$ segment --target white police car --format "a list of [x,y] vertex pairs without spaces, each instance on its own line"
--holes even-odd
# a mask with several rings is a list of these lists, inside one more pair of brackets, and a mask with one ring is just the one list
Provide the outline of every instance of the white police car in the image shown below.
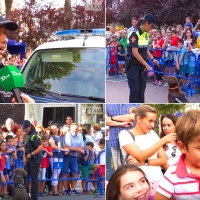
[[22,90],[24,92],[34,99],[38,103],[70,102],[80,103],[99,102],[105,102],[105,33],[105,29],[94,29],[90,32],[83,33],[79,30],[70,30],[60,31],[56,34],[61,40],[57,41],[45,43],[38,47],[31,55],[23,67],[22,71],[24,78],[25,84]]

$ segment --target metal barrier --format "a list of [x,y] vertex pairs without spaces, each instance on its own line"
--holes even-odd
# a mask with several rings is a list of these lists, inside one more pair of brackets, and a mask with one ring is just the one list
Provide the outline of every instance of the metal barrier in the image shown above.
[[[148,58],[148,63],[151,68],[152,66],[152,70],[148,71],[151,73],[163,75],[176,76],[179,80],[182,79],[186,84],[184,88],[187,98],[189,93],[191,97],[192,95],[198,91],[194,90],[194,89],[198,87],[199,89],[199,94],[200,92],[200,55],[196,54],[192,52],[185,52],[182,63],[181,68],[182,69],[177,70],[175,65],[176,63],[176,58],[179,52],[178,50],[170,50],[168,51],[164,49],[160,49],[156,48],[157,49],[149,49],[149,50],[159,62],[161,64],[158,66],[154,66],[151,60],[149,59]],[[118,76],[118,67],[117,48],[115,47],[110,47],[110,63],[106,65],[106,71],[111,68],[113,68],[116,70],[115,74],[117,78]],[[111,59],[111,54],[115,52],[115,59],[116,60],[115,64],[112,64]]]
[[[38,180],[41,181],[60,181],[64,180],[68,181],[77,180],[84,180],[94,182],[94,181],[89,178],[89,173],[88,174],[88,177],[84,178],[82,178],[80,167],[82,162],[81,161],[81,159],[84,159],[84,156],[81,156],[81,153],[78,153],[74,151],[69,151],[69,155],[64,155],[64,152],[55,150],[53,150],[53,156],[52,158],[48,157],[48,168],[46,168],[46,172],[45,177],[39,177]],[[17,168],[24,168],[23,156],[23,152],[19,152],[17,160],[15,160],[15,166],[11,169],[12,179],[9,178],[9,181],[6,176],[6,181],[7,182],[3,183],[0,180],[0,185],[7,184],[13,184],[14,180],[14,170]],[[106,179],[105,178],[101,178],[99,174],[97,176],[97,180],[95,180],[98,184],[100,194],[103,194],[102,189],[102,185],[101,181]],[[66,164],[68,168],[70,165],[74,167],[77,166],[78,168],[78,173],[76,173],[69,171],[69,167],[67,172],[63,171],[66,166]],[[105,150],[100,153],[98,157],[96,159],[96,153],[94,163],[100,164],[100,157],[101,153],[105,152]],[[92,164],[89,159],[87,165],[84,161],[83,163],[85,164],[81,166],[88,166],[88,172],[89,172],[90,172],[89,165]],[[53,175],[54,173],[54,179],[52,175],[52,177],[48,177],[48,169],[49,171],[51,167],[52,173]],[[70,177],[63,177],[66,173],[73,175]],[[43,157],[45,157],[47,152],[43,151],[41,153]],[[41,166],[45,164],[43,159]],[[0,156],[6,155],[9,153],[5,153]],[[75,177],[74,174],[78,174],[78,177]],[[28,177],[28,180],[31,181],[31,177]],[[0,159],[0,163],[1,165],[1,161]],[[87,183],[86,186],[87,188]]]

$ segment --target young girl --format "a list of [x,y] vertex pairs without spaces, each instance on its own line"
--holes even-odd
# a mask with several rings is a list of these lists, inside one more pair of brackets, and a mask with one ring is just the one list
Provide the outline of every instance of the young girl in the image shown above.
[[150,192],[150,186],[145,174],[140,168],[134,165],[130,164],[126,164],[126,165],[121,166],[115,171],[110,180],[107,187],[106,195],[106,199],[109,200],[122,200],[135,199],[150,200],[149,196]]
[[5,155],[6,151],[6,142],[3,140],[1,140],[0,143],[0,168],[1,184],[2,184],[4,185],[1,185],[1,193],[0,191],[1,197],[6,199],[10,198],[12,198],[8,196],[7,193],[6,188],[7,190],[7,184],[4,184],[6,181],[6,180],[3,174],[5,164],[7,160],[7,156]]
[[117,52],[118,64],[118,75],[121,76],[123,75],[123,69],[125,62],[125,53],[124,49],[123,49],[121,44],[118,44],[117,48]]

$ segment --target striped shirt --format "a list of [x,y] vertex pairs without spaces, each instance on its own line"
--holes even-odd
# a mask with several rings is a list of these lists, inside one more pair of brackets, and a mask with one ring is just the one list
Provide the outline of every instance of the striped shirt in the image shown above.
[[184,163],[185,155],[186,154],[182,154],[177,164],[169,167],[168,169],[161,180],[158,189],[157,187],[157,192],[164,196],[168,198],[172,197],[177,200],[199,200],[200,198],[200,177],[194,174],[193,175]]
[[[107,116],[112,117],[127,114],[129,114],[129,109],[132,107],[137,107],[141,104],[106,104],[106,112]],[[123,130],[127,130],[131,128],[131,127],[128,128],[120,127],[113,126],[109,127],[110,135],[109,133],[109,138],[110,146],[113,147],[119,147],[118,136],[119,132]]]

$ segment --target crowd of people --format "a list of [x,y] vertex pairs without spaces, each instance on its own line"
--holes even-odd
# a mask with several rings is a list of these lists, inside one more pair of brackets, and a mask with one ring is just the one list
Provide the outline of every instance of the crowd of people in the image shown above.
[[[148,36],[149,40],[148,45],[151,50],[154,57],[156,59],[160,62],[159,66],[152,64],[151,60],[149,60],[149,64],[155,72],[154,77],[153,84],[161,86],[168,86],[167,82],[166,84],[162,83],[161,77],[162,73],[174,74],[181,77],[185,77],[181,81],[183,90],[186,90],[186,86],[188,83],[187,77],[192,77],[198,73],[197,64],[198,56],[200,53],[200,32],[198,32],[200,23],[200,18],[195,25],[193,25],[190,17],[186,17],[185,24],[179,24],[176,26],[170,26],[166,28],[157,29],[155,28],[148,32]],[[129,29],[125,27],[124,29],[120,30],[116,30],[115,25],[108,26],[106,30],[106,76],[115,76],[116,73],[116,69],[118,69],[118,76],[126,76],[126,72],[124,68],[125,62],[125,56],[127,51],[127,47],[131,33],[136,29],[137,18],[133,17],[132,20],[132,25]],[[191,89],[193,94],[197,92],[193,89]],[[192,52],[193,54],[189,54]]]
[[[41,154],[42,156],[42,160],[40,164],[39,173],[37,176],[39,180],[39,184],[36,196],[40,197],[44,197],[45,193],[56,196],[67,195],[79,195],[79,193],[76,189],[77,180],[68,180],[64,178],[83,178],[82,183],[83,194],[88,194],[86,191],[86,180],[90,179],[94,182],[91,186],[95,193],[99,193],[97,184],[98,172],[100,172],[99,176],[103,179],[105,176],[105,140],[103,135],[101,132],[101,126],[97,123],[92,126],[89,124],[81,124],[79,125],[73,122],[72,116],[66,116],[66,123],[61,127],[56,123],[49,121],[49,126],[45,128],[41,125],[37,124],[37,120],[33,118],[23,121],[22,124],[15,124],[14,119],[8,118],[6,121],[1,127],[0,138],[0,152],[1,156],[0,160],[1,184],[1,197],[6,198],[10,198],[9,194],[10,188],[7,183],[12,183],[14,179],[14,170],[17,168],[24,168],[27,172],[27,159],[30,163],[32,157],[35,158],[37,154],[32,150],[26,153],[25,149],[31,149],[27,147],[26,135],[30,132],[35,133],[40,141],[37,145],[41,144],[42,148]],[[29,184],[30,192],[35,185]],[[28,177],[29,181],[33,181],[34,177]],[[105,189],[104,180],[102,180],[103,190]],[[45,185],[48,189],[48,193],[45,189]],[[45,180],[47,179],[52,179],[51,181]]]
[[10,54],[8,50],[7,49],[3,55],[0,55],[0,62],[3,66],[7,66],[9,65],[16,66],[20,71],[29,57],[32,51],[31,48],[27,48],[25,54],[25,55],[22,59],[21,57],[21,53],[14,54]]
[[[199,162],[198,158],[199,134],[198,128],[199,124],[200,110],[190,110],[182,114],[180,118],[172,113],[164,114],[160,120],[160,133],[158,134],[154,131],[157,114],[156,109],[148,105],[141,105],[139,106],[127,104],[121,113],[115,108],[120,105],[109,105],[107,112],[107,125],[109,129],[109,141],[115,170],[114,174],[108,176],[108,182],[106,194],[106,199],[112,200],[139,199],[149,200],[186,199],[199,199]],[[109,167],[106,162],[106,175]],[[117,134],[119,139],[114,140]]]

